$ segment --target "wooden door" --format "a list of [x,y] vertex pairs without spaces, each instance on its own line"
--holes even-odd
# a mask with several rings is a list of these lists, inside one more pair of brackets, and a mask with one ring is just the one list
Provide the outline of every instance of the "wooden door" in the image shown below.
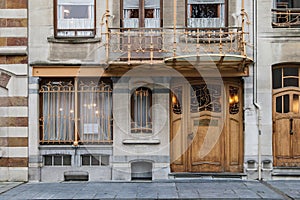
[[223,99],[223,93],[224,89],[222,85],[216,84],[208,84],[203,83],[191,85],[190,93],[190,98],[189,115],[188,120],[192,129],[188,136],[189,151],[189,171],[194,172],[220,172],[224,171],[224,134],[222,134],[224,126],[224,117],[223,108],[224,104]]
[[300,89],[293,89],[289,90],[284,89],[273,96],[273,145],[274,163],[275,167],[300,167],[300,115],[299,111],[300,103]]
[[[176,172],[240,172],[242,169],[243,144],[242,129],[242,112],[240,109],[242,103],[238,101],[241,99],[241,85],[223,84],[195,82],[190,85],[189,84],[173,87],[171,98],[172,102],[171,111],[171,171]],[[228,103],[227,98],[234,95],[237,102]]]

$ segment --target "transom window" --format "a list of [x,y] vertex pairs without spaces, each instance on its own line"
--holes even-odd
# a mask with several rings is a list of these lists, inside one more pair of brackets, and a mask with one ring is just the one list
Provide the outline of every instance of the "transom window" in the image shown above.
[[55,4],[54,3],[55,9],[55,25],[56,23],[55,32],[55,37],[95,37],[95,0],[54,0]]
[[225,0],[187,0],[187,26],[190,27],[224,27],[225,25]]
[[122,0],[123,6],[123,10],[121,14],[122,17],[123,15],[123,27],[126,28],[137,28],[141,27],[150,28],[159,28],[161,25],[160,18],[161,20],[161,0]]
[[79,143],[106,143],[112,142],[112,93],[111,84],[108,80],[86,79],[62,79],[45,79],[41,81],[40,90],[40,123],[41,131],[40,140],[41,144],[58,144],[73,143],[76,138]]
[[277,113],[290,113],[290,112],[298,114],[299,112],[300,99],[299,96],[299,67],[295,66],[288,67],[281,67],[283,66],[279,67],[273,68],[273,90],[278,92],[279,90],[280,92],[276,97],[275,99],[276,103],[276,107],[275,109]]
[[287,87],[299,87],[299,68],[297,67],[280,67],[278,68],[274,68],[273,71],[273,89],[277,89]]

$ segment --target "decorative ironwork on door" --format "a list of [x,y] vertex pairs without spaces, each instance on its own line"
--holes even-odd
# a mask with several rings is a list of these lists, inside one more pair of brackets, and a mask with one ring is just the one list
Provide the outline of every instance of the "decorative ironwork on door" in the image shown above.
[[221,112],[221,105],[220,101],[221,95],[221,86],[217,85],[211,85],[202,84],[198,85],[193,85],[191,89],[191,104],[190,108],[192,113],[203,111]]

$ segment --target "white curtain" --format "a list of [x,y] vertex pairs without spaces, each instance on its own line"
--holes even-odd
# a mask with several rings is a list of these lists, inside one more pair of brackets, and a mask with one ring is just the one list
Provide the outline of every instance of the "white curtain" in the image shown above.
[[74,139],[74,94],[72,85],[58,85],[49,83],[48,85],[43,86],[41,90],[43,99],[43,135],[42,140],[59,141],[70,141]]
[[80,140],[84,142],[96,141],[111,140],[112,138],[112,128],[111,124],[112,120],[112,94],[111,89],[109,85],[102,84],[98,85],[93,82],[88,83],[82,83],[79,90],[80,101],[79,106],[80,104],[80,125],[79,123],[80,131]]

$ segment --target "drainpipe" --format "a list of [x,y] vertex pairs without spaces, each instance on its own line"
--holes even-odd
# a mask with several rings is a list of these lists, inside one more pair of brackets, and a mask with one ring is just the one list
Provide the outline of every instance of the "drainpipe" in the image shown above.
[[261,164],[261,106],[258,104],[257,99],[258,94],[257,89],[257,77],[258,73],[257,60],[257,28],[257,0],[254,0],[253,3],[253,40],[254,44],[253,46],[254,60],[253,79],[253,104],[255,107],[257,111],[257,118],[258,138],[258,180],[260,180],[262,179],[261,172],[262,167]]
[[176,41],[176,30],[177,26],[176,28],[177,24],[177,0],[173,0],[173,24],[174,22],[173,31],[173,56],[175,59],[176,55],[176,50],[177,46]]

